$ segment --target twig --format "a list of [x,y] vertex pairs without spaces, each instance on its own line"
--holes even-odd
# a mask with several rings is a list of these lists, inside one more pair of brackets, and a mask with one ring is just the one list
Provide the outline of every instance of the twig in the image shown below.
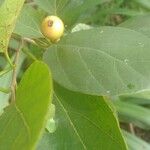
[[135,134],[135,132],[134,127],[132,123],[129,123],[129,127],[130,131],[134,136]]
[[4,54],[5,54],[5,57],[11,67],[11,68],[15,68],[14,67],[13,63],[12,63],[7,50],[6,50]]
[[14,65],[12,77],[11,88],[11,93],[12,91],[11,96],[11,102],[14,102],[16,98],[16,87],[17,83],[16,78],[17,74],[16,76],[16,67],[18,62],[20,50],[22,49],[23,45],[23,41],[22,38],[19,46],[17,50],[16,51],[16,55],[14,61]]
[[24,41],[31,43],[35,45],[37,45],[37,44],[33,39],[27,38],[23,38]]

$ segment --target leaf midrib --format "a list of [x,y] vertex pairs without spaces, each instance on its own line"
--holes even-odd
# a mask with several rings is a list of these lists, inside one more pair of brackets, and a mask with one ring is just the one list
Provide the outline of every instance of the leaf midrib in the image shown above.
[[66,110],[61,102],[55,92],[54,94],[55,96],[58,101],[59,105],[61,106],[64,111],[67,118],[74,131],[79,139],[80,142],[85,150],[87,150],[87,148],[79,134],[76,128],[71,120],[71,119],[68,114],[67,110]]
[[[83,49],[87,49],[91,50],[96,51],[99,53],[103,53],[104,54],[108,57],[109,57],[114,60],[118,62],[124,63],[124,60],[122,60],[111,55],[99,49],[89,47],[85,47],[79,46],[69,44],[63,45],[65,44],[58,44],[58,46],[67,47],[73,47],[77,48],[81,51]],[[141,76],[145,78],[145,76],[139,72],[129,65],[129,64],[129,63],[125,65],[127,65],[129,69],[133,70]]]
[[[55,92],[54,94],[55,96],[58,101],[58,103],[59,103],[61,107],[64,111],[70,124],[78,137],[79,137],[79,140],[83,146],[85,150],[87,150],[87,148],[79,134],[73,122],[72,122],[67,110],[66,109],[63,104],[62,104],[60,99],[59,98]],[[118,145],[121,145],[120,141],[116,141],[118,140],[116,139],[110,135],[108,135],[110,134],[104,131],[98,126],[84,115],[81,114],[73,111],[70,112],[78,115],[79,115],[83,118],[89,122],[93,125],[99,130],[112,139],[112,141],[116,142]],[[122,149],[122,146],[121,147]]]

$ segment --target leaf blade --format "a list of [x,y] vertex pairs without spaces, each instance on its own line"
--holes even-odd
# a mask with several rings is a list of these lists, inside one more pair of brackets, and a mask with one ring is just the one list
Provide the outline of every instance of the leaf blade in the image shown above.
[[9,41],[10,38],[15,26],[16,20],[24,3],[25,0],[5,0],[2,4],[0,8],[0,21],[1,19],[0,26],[0,52],[6,52],[7,50],[8,45]]
[[[22,149],[30,149],[28,150],[35,148],[37,141],[41,135],[42,132],[45,125],[48,113],[49,107],[50,102],[51,104],[52,85],[52,82],[49,70],[47,66],[43,63],[37,61],[32,64],[26,72],[23,77],[21,81],[17,90],[16,97],[16,104],[11,105],[13,106],[8,106],[7,111],[3,113],[1,117],[0,118],[0,129],[2,129],[6,127],[6,126],[7,121],[3,122],[5,120],[12,120],[7,126],[9,126],[8,127],[5,134],[1,135],[0,141],[0,145],[4,147],[6,148],[4,149],[13,149],[17,150]],[[10,139],[6,140],[8,135],[9,134]],[[13,120],[12,119],[12,115],[16,118]],[[17,124],[17,128],[13,127]],[[19,140],[15,141],[17,140],[19,135]],[[20,132],[18,132],[18,131],[20,128]],[[24,129],[23,132],[21,129]]]
[[43,33],[42,35],[40,27],[41,26],[41,22],[43,18],[43,14],[41,12],[40,13],[38,9],[34,9],[33,7],[26,5],[25,4],[18,19],[16,25],[14,32],[15,33],[22,36],[22,37],[31,38],[38,38],[43,37]]
[[56,115],[55,119],[56,123],[56,130],[54,133],[50,133],[46,132],[38,148],[39,149],[48,149],[49,147],[53,150],[59,150],[64,149],[68,150],[70,149],[75,150],[77,149],[82,150],[101,149],[114,150],[118,148],[122,150],[126,149],[126,146],[120,132],[118,123],[114,116],[112,111],[102,97],[86,95],[69,91],[63,88],[58,85],[55,85],[55,94],[54,101],[56,108]]
[[149,89],[149,59],[150,53],[149,49],[150,45],[150,39],[146,36],[137,32],[128,29],[115,27],[102,27],[100,28],[95,28],[88,30],[81,31],[69,34],[62,39],[58,44],[51,47],[49,49],[44,55],[43,59],[50,67],[56,81],[67,88],[72,90],[95,95],[118,95],[140,91],[145,89]]

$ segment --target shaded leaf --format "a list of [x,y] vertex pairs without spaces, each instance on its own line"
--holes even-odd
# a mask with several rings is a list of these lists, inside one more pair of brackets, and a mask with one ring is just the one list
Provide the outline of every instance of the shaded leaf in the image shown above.
[[92,0],[35,0],[36,4],[41,8],[46,11],[50,14],[53,15],[57,15],[59,16],[64,20],[65,24],[69,26],[74,24],[78,19],[81,14],[82,14],[87,10],[92,8],[97,5],[111,0],[99,0],[101,1],[94,0],[90,1]]
[[118,95],[126,93],[131,93],[139,91],[146,89],[150,89],[150,49],[149,51],[150,43],[150,39],[142,34],[128,29],[116,27],[103,27],[99,28],[93,28],[93,29],[76,32],[69,34],[63,38],[57,45],[54,45],[47,50],[44,55],[44,61],[49,65],[52,70],[53,76],[56,81],[60,84],[72,90],[90,94],[103,95]]
[[111,109],[102,97],[86,95],[69,91],[63,88],[56,84],[55,88],[54,101],[56,108],[56,115],[55,119],[56,125],[56,130],[53,134],[46,132],[44,135],[42,140],[39,145],[38,149],[41,150],[51,149],[52,150],[63,150],[61,149],[70,150],[95,150],[99,149],[108,150],[115,150],[117,149],[122,150],[126,150],[126,146],[120,132],[119,125]]
[[19,18],[18,18],[16,26],[14,32],[15,33],[22,36],[22,37],[35,38],[43,37],[42,33],[41,32],[40,25],[41,27],[41,18],[43,18],[43,14],[39,11],[37,10],[39,9],[34,9],[33,7],[26,5],[25,5],[21,13]]

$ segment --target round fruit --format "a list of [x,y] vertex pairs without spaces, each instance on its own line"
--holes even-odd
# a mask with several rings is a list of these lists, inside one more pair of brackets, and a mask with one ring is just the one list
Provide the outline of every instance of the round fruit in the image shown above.
[[44,36],[45,36],[49,39],[54,42],[54,41],[58,41],[63,34],[64,32],[64,25],[62,21],[59,17],[55,16],[48,16],[43,20],[42,24],[41,29]]

